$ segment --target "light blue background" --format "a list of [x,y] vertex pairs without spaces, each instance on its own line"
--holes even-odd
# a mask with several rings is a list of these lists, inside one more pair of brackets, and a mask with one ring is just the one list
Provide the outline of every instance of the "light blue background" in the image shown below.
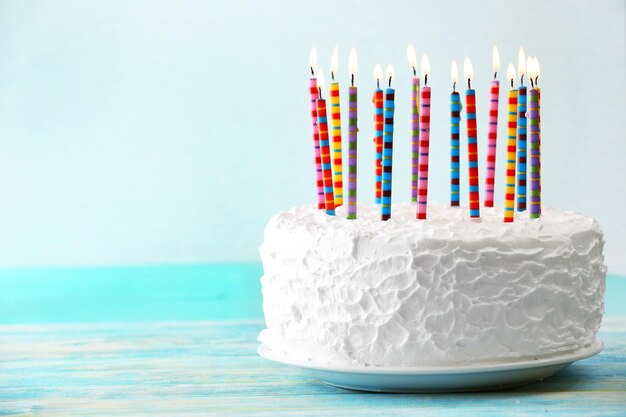
[[[405,59],[406,43],[413,42],[419,55],[426,51],[432,62],[431,199],[448,201],[448,105],[450,60],[470,56],[474,63],[482,163],[485,155],[486,109],[492,44],[499,46],[504,65],[516,59],[519,45],[541,59],[543,193],[545,204],[589,213],[599,219],[605,228],[607,261],[612,273],[626,273],[626,220],[624,107],[626,55],[625,2],[608,0],[593,3],[582,1],[381,2],[377,1],[256,2],[246,1],[3,1],[0,5],[0,266],[151,264],[256,260],[264,224],[272,213],[315,200],[307,93],[309,47],[318,46],[321,66],[327,70],[332,46],[339,44],[341,56],[339,79],[347,80],[347,50],[354,45],[359,53],[360,120],[359,198],[372,201],[372,172],[371,71],[376,62],[395,65],[398,110],[394,164],[394,201],[409,198],[409,69]],[[496,201],[501,205],[504,126],[501,122]]]

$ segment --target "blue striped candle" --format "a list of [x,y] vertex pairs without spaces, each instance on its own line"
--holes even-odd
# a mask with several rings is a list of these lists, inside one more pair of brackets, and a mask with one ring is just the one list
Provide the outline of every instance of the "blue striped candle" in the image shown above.
[[517,130],[517,211],[522,212],[526,210],[527,202],[527,120],[526,116],[527,108],[527,90],[525,86],[520,86],[518,90],[518,107]]
[[395,95],[395,90],[389,87],[385,90],[384,105],[384,117],[383,140],[382,169],[383,167],[382,180],[382,193],[381,220],[385,221],[391,218],[392,175],[393,138],[393,133],[394,113],[395,105],[394,101]]
[[451,167],[451,178],[450,201],[451,206],[460,206],[460,120],[461,104],[459,92],[454,91],[451,95],[451,143],[450,147]]

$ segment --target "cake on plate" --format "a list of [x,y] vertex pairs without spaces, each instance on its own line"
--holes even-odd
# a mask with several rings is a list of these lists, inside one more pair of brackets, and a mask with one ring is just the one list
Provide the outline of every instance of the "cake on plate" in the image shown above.
[[343,206],[334,217],[312,206],[297,207],[272,217],[266,227],[264,241],[260,249],[264,272],[262,279],[263,304],[266,326],[258,338],[269,349],[296,360],[332,365],[420,367],[523,361],[578,351],[593,344],[603,316],[606,270],[603,257],[603,233],[598,223],[592,218],[573,212],[544,208],[540,219],[529,219],[527,214],[517,213],[514,223],[503,223],[501,209],[484,207],[480,222],[467,218],[467,209],[428,203],[428,221],[416,221],[414,203],[393,204],[393,218],[380,222],[380,205],[359,205],[357,220],[346,220]]

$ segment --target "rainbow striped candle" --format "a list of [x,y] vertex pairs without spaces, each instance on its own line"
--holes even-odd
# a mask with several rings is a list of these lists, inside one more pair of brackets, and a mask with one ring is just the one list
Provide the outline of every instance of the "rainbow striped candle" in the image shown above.
[[[320,97],[317,101],[317,110],[320,139],[321,157],[324,186],[325,205],[326,213],[330,215],[335,215],[335,209],[331,162],[330,149],[330,145],[328,127],[326,102],[322,97],[320,93]],[[318,77],[318,82],[320,89],[323,88],[324,80],[322,71],[320,70]]]
[[424,85],[420,93],[420,126],[419,149],[419,171],[418,194],[417,219],[426,219],[427,215],[428,179],[429,157],[430,118],[431,94],[431,88],[427,85],[430,66],[428,58],[425,54],[422,59],[422,74],[425,80]]
[[527,108],[527,90],[523,83],[523,79],[526,72],[526,61],[523,49],[519,48],[518,71],[520,75],[521,84],[518,90],[518,107],[517,130],[517,211],[521,212],[526,210],[527,200],[527,122],[526,116]]
[[495,79],[500,64],[498,49],[494,45],[492,61],[492,67],[494,75],[494,79],[491,83],[490,90],[489,122],[488,133],[488,142],[486,166],[485,187],[485,194],[484,207],[494,207],[494,201],[495,176],[496,162],[496,153],[497,141],[498,119],[499,95],[499,81]]
[[388,65],[386,72],[386,77],[389,81],[389,87],[385,90],[384,105],[384,127],[383,131],[382,180],[381,220],[384,221],[391,219],[392,176],[393,139],[393,130],[395,103],[394,104],[395,94],[395,90],[391,88],[391,81],[394,76],[392,65]]
[[477,129],[476,114],[475,90],[471,88],[471,79],[473,76],[473,68],[470,60],[466,58],[464,64],[464,69],[465,77],[468,81],[468,88],[466,91],[466,120],[467,126],[468,148],[469,188],[469,207],[470,217],[475,219],[480,218],[479,189]]
[[349,64],[351,76],[351,85],[348,90],[348,196],[347,219],[357,219],[357,134],[358,130],[357,121],[357,87],[354,86],[354,78],[356,74],[357,61],[356,50],[351,49],[349,59]]
[[413,72],[411,96],[412,131],[411,150],[411,202],[418,202],[418,188],[419,166],[419,136],[420,131],[419,114],[420,103],[419,99],[420,95],[420,79],[416,76],[417,58],[413,47],[410,43],[407,48],[407,57],[409,65]]
[[460,206],[460,123],[461,103],[459,93],[455,90],[458,77],[457,63],[453,60],[451,67],[451,77],[453,84],[453,91],[450,97],[451,108],[450,131],[450,158],[451,164],[450,175],[451,179],[450,188],[450,205],[454,207]]
[[332,149],[332,164],[335,204],[336,208],[343,204],[343,168],[342,147],[341,124],[340,96],[339,83],[335,81],[335,76],[337,72],[338,64],[338,48],[335,46],[331,59],[331,69],[330,98]]
[[538,137],[539,157],[538,161],[539,175],[538,187],[539,195],[539,214],[541,215],[542,211],[541,194],[541,90],[538,86],[538,79],[540,76],[540,67],[539,62],[537,57],[535,55],[534,60],[534,64],[535,88],[537,91],[537,115]]
[[412,83],[412,105],[411,109],[412,113],[412,131],[411,154],[411,202],[418,202],[418,189],[419,163],[420,147],[420,102],[418,98],[420,95],[420,83],[419,78],[413,76]]
[[530,139],[530,219],[536,219],[540,217],[540,204],[539,183],[540,179],[539,160],[540,149],[539,148],[538,104],[538,94],[536,89],[531,89],[529,93],[529,115]]
[[374,69],[374,78],[377,83],[377,87],[374,93],[372,100],[374,104],[374,119],[375,135],[374,139],[375,147],[375,200],[376,204],[381,204],[382,200],[382,164],[383,142],[384,108],[383,110],[383,90],[379,88],[380,81],[382,78],[382,68],[377,64]]
[[513,222],[515,210],[515,190],[516,166],[517,112],[517,104],[518,94],[517,90],[513,88],[513,80],[515,76],[515,70],[512,64],[509,64],[508,71],[508,77],[511,83],[511,89],[508,94],[507,121],[507,147],[506,170],[506,182],[504,212],[504,222]]
[[309,65],[312,76],[309,83],[311,117],[312,123],[312,130],[314,146],[314,161],[316,172],[316,179],[317,195],[318,209],[325,209],[324,196],[323,177],[322,173],[318,123],[317,112],[317,101],[319,97],[319,93],[317,83],[317,79],[315,75],[317,56],[316,48],[312,48],[309,59]]
[[339,83],[335,82],[330,84],[330,103],[332,130],[332,161],[333,179],[335,194],[335,204],[337,208],[343,204],[343,167],[341,125],[341,117],[340,102]]

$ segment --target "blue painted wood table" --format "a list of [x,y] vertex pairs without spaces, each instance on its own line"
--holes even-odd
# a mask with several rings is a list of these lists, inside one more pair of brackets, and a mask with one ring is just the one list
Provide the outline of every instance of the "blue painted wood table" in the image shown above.
[[420,395],[359,393],[327,386],[301,376],[293,369],[274,364],[256,356],[256,336],[263,326],[259,283],[260,265],[227,265],[130,268],[11,270],[0,271],[0,416],[129,416],[133,415],[182,416],[244,415],[265,416],[287,415],[300,416],[467,416],[551,415],[558,416],[626,416],[626,279],[609,276],[606,317],[600,335],[606,346],[600,355],[574,364],[568,369],[545,381],[506,391],[488,393]]

